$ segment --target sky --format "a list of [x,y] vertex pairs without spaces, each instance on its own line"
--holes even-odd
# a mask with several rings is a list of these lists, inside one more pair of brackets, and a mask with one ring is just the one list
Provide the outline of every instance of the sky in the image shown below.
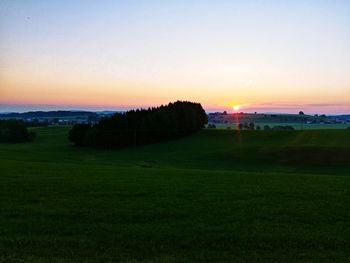
[[121,110],[159,105],[178,100],[200,101],[207,111],[237,110],[248,112],[294,112],[337,114],[350,113],[350,1],[346,0],[254,0],[228,1],[184,0],[170,1],[158,0],[93,1],[87,0],[0,0],[0,111],[52,110],[57,109]]

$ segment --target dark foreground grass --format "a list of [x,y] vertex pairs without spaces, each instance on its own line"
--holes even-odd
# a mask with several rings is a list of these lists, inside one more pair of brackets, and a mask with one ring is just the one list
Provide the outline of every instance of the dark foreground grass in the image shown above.
[[[8,145],[0,144],[0,262],[230,262],[350,262],[350,193],[349,160],[344,153],[350,148],[350,135],[348,131],[260,132],[246,132],[239,134],[226,131],[207,131],[191,137],[172,142],[116,151],[107,151],[71,147],[66,140],[67,128],[37,128],[38,137],[35,143]],[[317,155],[310,164],[304,159],[313,155],[313,148]],[[333,158],[328,162],[322,162],[328,156]]]

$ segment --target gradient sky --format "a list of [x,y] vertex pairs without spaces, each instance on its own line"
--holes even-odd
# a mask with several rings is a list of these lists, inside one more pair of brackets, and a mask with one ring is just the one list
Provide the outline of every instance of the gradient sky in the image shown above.
[[31,0],[1,0],[0,5],[0,111],[12,111],[60,109],[123,109],[162,104],[179,99],[201,102],[207,110],[229,110],[234,105],[241,105],[242,111],[283,112],[297,112],[301,110],[310,113],[350,113],[350,1],[331,0],[257,1],[203,1],[163,1],[147,1]]

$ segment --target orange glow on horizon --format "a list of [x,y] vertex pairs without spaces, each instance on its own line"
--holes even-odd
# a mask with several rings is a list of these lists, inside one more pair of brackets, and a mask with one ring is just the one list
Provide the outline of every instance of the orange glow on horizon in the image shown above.
[[[29,104],[34,109],[40,109],[47,105],[51,107],[84,108],[135,108],[155,106],[179,100],[198,102],[209,112],[226,111],[232,113],[243,112],[285,112],[350,113],[350,55],[348,48],[350,42],[348,20],[349,4],[344,1],[336,5],[327,1],[315,4],[311,1],[283,5],[274,3],[264,5],[252,4],[248,1],[228,1],[224,4],[213,1],[207,4],[175,3],[151,1],[146,13],[143,0],[133,4],[110,1],[103,6],[91,2],[77,0],[71,5],[57,5],[48,1],[38,1],[25,5],[20,1],[4,1],[1,20],[0,73],[0,111],[22,109]],[[316,12],[295,12],[307,8]],[[238,10],[245,10],[250,12],[241,12],[231,15]],[[276,16],[280,18],[279,23],[275,23]],[[167,12],[167,16],[158,15]],[[323,19],[328,16],[333,19]]]

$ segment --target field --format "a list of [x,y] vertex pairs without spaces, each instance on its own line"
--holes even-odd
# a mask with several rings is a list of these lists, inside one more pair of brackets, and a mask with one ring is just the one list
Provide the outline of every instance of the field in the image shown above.
[[306,130],[313,129],[317,130],[324,129],[343,129],[350,128],[350,123],[344,121],[348,118],[346,115],[338,116],[321,116],[293,114],[265,114],[259,113],[255,114],[249,113],[237,113],[239,114],[215,115],[209,115],[209,123],[215,124],[217,129],[227,129],[228,127],[232,129],[237,129],[238,123],[251,123],[251,122],[263,129],[265,125],[270,127],[279,126],[292,126],[296,130]]
[[[272,122],[274,123],[266,122],[255,122],[255,126],[260,126],[261,129],[263,129],[265,125],[266,125],[272,128],[272,127],[277,126],[291,126],[296,130],[319,130],[342,129],[347,129],[350,125],[350,124],[345,124],[341,123],[337,124],[309,124],[305,123],[289,122]],[[235,123],[227,123],[221,124],[215,124],[216,128],[219,129],[228,129],[229,126],[232,129],[237,129],[237,124]]]
[[207,130],[181,140],[120,150],[103,150],[73,147],[67,140],[68,128],[64,127],[35,128],[38,137],[33,143],[15,144],[0,144],[0,262],[214,262],[350,262],[350,130],[252,131]]

